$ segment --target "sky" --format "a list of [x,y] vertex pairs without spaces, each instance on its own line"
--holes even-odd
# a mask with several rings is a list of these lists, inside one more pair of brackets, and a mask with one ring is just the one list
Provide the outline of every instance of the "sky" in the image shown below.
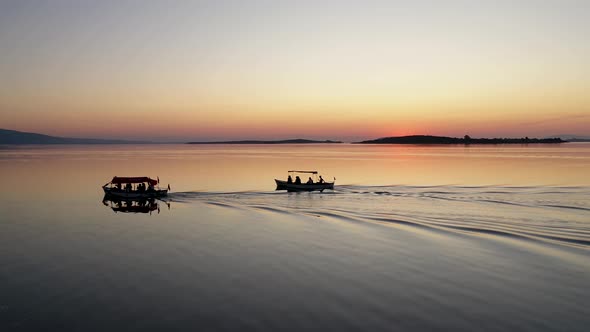
[[560,134],[590,135],[590,1],[343,1],[47,1],[0,0],[0,128],[62,136],[156,140],[161,141],[301,138],[354,140],[368,138],[416,134],[483,137],[541,137]]

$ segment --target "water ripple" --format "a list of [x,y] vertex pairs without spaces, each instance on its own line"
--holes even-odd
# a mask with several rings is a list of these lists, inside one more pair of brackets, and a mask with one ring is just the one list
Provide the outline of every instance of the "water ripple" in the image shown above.
[[501,186],[364,186],[344,185],[332,192],[314,193],[256,192],[188,192],[171,194],[171,200],[183,202],[199,201],[224,207],[238,207],[255,209],[262,212],[275,213],[303,214],[346,221],[378,222],[464,233],[517,238],[578,247],[590,249],[590,187],[553,187],[535,186],[519,187]]

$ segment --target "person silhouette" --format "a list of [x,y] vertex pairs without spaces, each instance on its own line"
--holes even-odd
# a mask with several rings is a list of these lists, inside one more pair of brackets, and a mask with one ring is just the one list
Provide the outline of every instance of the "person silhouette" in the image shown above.
[[317,182],[321,183],[324,183],[325,182],[321,175],[319,177],[319,181]]
[[289,175],[287,181],[287,183],[292,184],[290,183],[294,183],[293,182],[291,175]]
[[301,180],[299,176],[296,176],[295,180],[295,184],[301,184]]
[[308,184],[313,184],[313,179],[310,177],[309,177],[307,182],[305,183]]

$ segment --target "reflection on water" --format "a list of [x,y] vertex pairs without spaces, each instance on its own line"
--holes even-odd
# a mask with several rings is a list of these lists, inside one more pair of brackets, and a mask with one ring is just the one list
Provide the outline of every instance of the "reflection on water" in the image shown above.
[[[139,146],[81,146],[0,148],[0,173],[7,190],[0,191],[0,331],[168,331],[172,330],[271,331],[397,331],[586,331],[590,323],[590,310],[585,303],[590,296],[590,144],[570,144],[557,146],[463,147],[362,146],[348,145],[321,146],[197,146],[175,145]],[[101,204],[103,179],[115,176],[143,176],[148,173],[166,179],[172,186],[173,213],[168,213],[164,202],[156,200],[130,201],[105,200]],[[284,177],[285,171],[295,169],[319,169],[329,178],[339,178],[334,191],[307,193],[276,193],[273,179]]]
[[[160,208],[158,200],[155,198],[131,199],[125,199],[110,195],[106,194],[103,198],[102,203],[106,206],[111,208],[115,213],[119,212],[126,213],[149,213],[150,215],[154,212],[160,213]],[[170,210],[170,203],[163,201],[166,205]]]

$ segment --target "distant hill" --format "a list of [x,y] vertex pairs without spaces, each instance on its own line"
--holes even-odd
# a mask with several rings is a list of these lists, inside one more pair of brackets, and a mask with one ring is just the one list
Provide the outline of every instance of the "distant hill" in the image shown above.
[[99,139],[77,138],[71,138],[51,136],[42,134],[16,131],[4,129],[0,129],[0,144],[21,144],[19,145],[27,144],[135,144],[148,143],[141,141],[133,141],[119,140]]
[[590,142],[590,136],[575,135],[569,134],[560,134],[562,135],[558,135],[550,136],[551,137],[556,137],[560,138],[569,142]]
[[561,143],[566,142],[559,138],[545,138],[543,139],[531,138],[471,138],[468,136],[461,138],[437,136],[421,135],[412,135],[414,136],[387,137],[359,142],[361,144],[520,144],[551,143]]
[[189,142],[186,144],[315,144],[319,143],[326,144],[337,144],[343,142],[337,141],[328,140],[322,141],[317,140],[299,139],[288,139],[286,140],[275,140],[271,141],[259,140],[249,140],[227,141],[203,142]]

